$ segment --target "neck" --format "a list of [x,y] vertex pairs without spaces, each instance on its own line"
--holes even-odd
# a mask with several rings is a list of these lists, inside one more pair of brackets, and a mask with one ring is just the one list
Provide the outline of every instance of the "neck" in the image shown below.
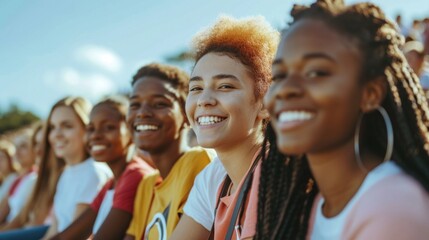
[[239,184],[244,177],[254,159],[253,158],[256,153],[262,145],[262,139],[252,135],[235,145],[227,148],[215,149],[218,156],[231,180],[232,184],[231,193],[235,192]]
[[126,154],[125,156],[121,156],[121,157],[113,161],[107,163],[110,168],[111,169],[114,176],[114,181],[116,182],[122,174],[124,171],[128,163],[127,164],[126,158]]
[[170,145],[166,146],[159,150],[153,151],[149,151],[150,158],[160,173],[161,177],[164,179],[167,177],[174,165],[177,161],[185,152],[189,150],[189,146],[186,144],[186,140],[183,135],[179,139],[171,143]]
[[[312,172],[321,194],[324,198],[323,214],[327,217],[333,217],[340,213],[355,194],[360,187],[368,172],[362,171],[362,170],[357,163],[354,153],[354,143],[352,138],[351,140],[333,149],[317,153],[307,154],[307,158]],[[372,157],[366,155],[365,159],[367,160],[365,166],[369,171],[374,168],[377,164]]]
[[85,153],[83,151],[80,153],[76,154],[72,156],[66,157],[64,157],[65,164],[71,166],[76,165],[80,163],[85,160]]

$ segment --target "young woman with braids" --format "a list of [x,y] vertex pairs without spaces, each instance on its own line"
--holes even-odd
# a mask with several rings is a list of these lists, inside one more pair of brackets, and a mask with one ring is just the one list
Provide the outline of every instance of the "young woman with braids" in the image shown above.
[[426,239],[429,235],[429,131],[429,109],[417,76],[411,72],[400,50],[402,38],[397,32],[393,23],[389,21],[377,6],[366,2],[346,7],[342,1],[319,0],[310,6],[295,6],[292,11],[293,22],[283,34],[272,68],[273,83],[265,98],[265,103],[273,120],[267,131],[270,152],[263,160],[259,190],[257,239]]

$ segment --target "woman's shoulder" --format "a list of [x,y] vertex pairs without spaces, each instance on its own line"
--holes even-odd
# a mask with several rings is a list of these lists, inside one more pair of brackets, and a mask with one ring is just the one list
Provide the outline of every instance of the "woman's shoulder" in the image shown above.
[[345,236],[355,239],[358,235],[364,238],[366,236],[376,236],[386,238],[391,236],[396,238],[402,234],[412,234],[416,236],[421,236],[421,234],[429,234],[427,224],[429,221],[429,194],[415,179],[403,172],[386,177],[375,184],[363,194],[351,211],[346,221]]

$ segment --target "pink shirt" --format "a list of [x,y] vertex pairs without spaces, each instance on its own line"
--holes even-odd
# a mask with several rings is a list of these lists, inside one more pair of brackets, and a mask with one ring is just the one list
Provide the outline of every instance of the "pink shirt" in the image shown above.
[[[237,234],[239,234],[239,238],[242,239],[252,237],[254,237],[256,232],[257,210],[258,189],[261,170],[261,160],[256,167],[254,171],[252,183],[245,202],[243,215],[241,224],[241,235],[235,230],[232,236],[231,240],[236,240]],[[214,240],[221,240],[225,239],[227,231],[231,221],[232,216],[238,197],[240,191],[244,181],[244,177],[238,187],[236,191],[232,194],[228,196],[221,198],[216,214],[215,219],[215,227]],[[218,197],[220,193],[220,189],[222,189],[223,184],[221,184],[218,190]],[[254,158],[255,159],[259,151]]]
[[[345,220],[344,227],[341,232],[341,239],[365,240],[370,239],[390,240],[415,239],[429,239],[429,195],[423,187],[414,179],[406,174],[402,172],[387,177],[379,181],[372,186],[360,197],[352,208]],[[311,235],[315,217],[316,207],[321,199],[319,196],[314,202],[307,240]]]

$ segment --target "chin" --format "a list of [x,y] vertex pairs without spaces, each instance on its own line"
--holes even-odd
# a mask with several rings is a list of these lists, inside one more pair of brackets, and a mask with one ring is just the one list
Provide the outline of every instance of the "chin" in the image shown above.
[[302,155],[306,153],[306,148],[305,148],[302,146],[298,145],[288,142],[284,143],[286,142],[277,141],[277,146],[280,152],[286,155]]

